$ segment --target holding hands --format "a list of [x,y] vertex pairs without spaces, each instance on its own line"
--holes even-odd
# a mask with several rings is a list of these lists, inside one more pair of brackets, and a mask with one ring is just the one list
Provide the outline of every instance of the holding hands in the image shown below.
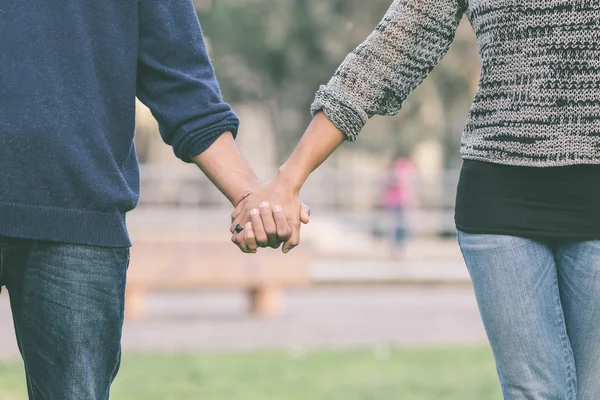
[[227,198],[235,205],[230,230],[233,242],[245,253],[256,253],[259,247],[279,248],[283,242],[282,252],[287,253],[300,243],[300,226],[309,222],[310,208],[299,201],[299,191],[308,177],[344,140],[345,135],[320,111],[315,116],[292,154],[285,164],[281,166],[277,175],[273,180],[261,186],[256,176],[236,146],[231,132],[227,132],[218,137],[211,146],[192,160]]
[[298,245],[300,241],[300,231],[301,223],[308,224],[310,212],[310,208],[299,201],[299,189],[295,189],[280,176],[273,180],[259,187],[243,199],[237,206],[232,214],[232,224],[230,230],[232,234],[232,241],[245,253],[256,253],[259,247],[279,248],[283,242],[282,252],[286,253]]
[[301,223],[308,224],[310,212],[308,207],[300,202],[299,197],[300,190],[309,175],[322,163],[344,142],[345,135],[320,111],[315,116],[297,146],[288,160],[280,169],[275,179],[257,188],[239,203],[232,215],[232,224],[230,230],[232,234],[232,241],[245,253],[255,253],[259,247],[268,247],[277,248],[283,243],[282,251],[286,253],[298,245],[300,240],[300,229]]

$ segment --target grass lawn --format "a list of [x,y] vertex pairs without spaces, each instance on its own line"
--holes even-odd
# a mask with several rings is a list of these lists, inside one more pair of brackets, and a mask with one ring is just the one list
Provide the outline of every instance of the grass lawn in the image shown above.
[[[311,351],[273,352],[163,354],[159,353],[125,354],[120,373],[113,387],[111,400],[333,400],[502,400],[491,353],[488,348],[468,348],[437,349],[369,349],[333,351],[327,350]],[[21,364],[17,361],[0,362],[0,400],[26,400]]]

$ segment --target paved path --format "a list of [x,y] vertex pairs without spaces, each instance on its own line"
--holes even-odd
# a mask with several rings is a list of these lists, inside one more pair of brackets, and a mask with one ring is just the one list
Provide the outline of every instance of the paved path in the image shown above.
[[[240,293],[223,292],[186,294],[154,294],[148,297],[148,319],[140,323],[125,323],[123,343],[126,351],[151,349],[168,350],[280,348],[296,351],[304,347],[327,346],[430,345],[486,343],[485,335],[477,310],[471,286],[399,286],[351,286],[317,287],[289,292],[286,297],[286,312],[283,317],[271,320],[262,320],[249,317],[245,314],[245,301]],[[18,354],[15,346],[7,294],[0,295],[0,357],[9,357]]]
[[366,259],[346,259],[334,258],[332,259],[318,259],[313,262],[310,269],[311,278],[313,282],[322,283],[351,282],[363,283],[384,282],[435,283],[459,283],[470,284],[470,277],[462,259],[450,259],[446,260],[430,259],[406,259],[400,262],[392,260]]
[[[148,319],[140,323],[125,323],[123,343],[125,350],[161,349],[166,350],[206,349],[299,348],[306,346],[375,346],[383,344],[414,345],[486,343],[485,337],[466,270],[455,240],[412,240],[407,246],[403,259],[399,262],[389,258],[388,243],[371,237],[362,220],[369,221],[369,215],[361,219],[354,215],[324,215],[302,229],[305,241],[314,246],[318,257],[311,267],[311,278],[318,283],[406,281],[413,282],[455,282],[459,286],[408,286],[394,285],[320,286],[288,292],[286,296],[286,314],[280,318],[268,321],[247,317],[245,297],[235,292],[207,292],[188,294],[150,294],[147,299]],[[228,239],[227,226],[228,210],[179,211],[155,210],[137,210],[128,217],[133,232],[155,231],[167,228],[182,230],[198,236],[207,235]],[[7,296],[5,292],[0,295],[0,357],[17,355]]]

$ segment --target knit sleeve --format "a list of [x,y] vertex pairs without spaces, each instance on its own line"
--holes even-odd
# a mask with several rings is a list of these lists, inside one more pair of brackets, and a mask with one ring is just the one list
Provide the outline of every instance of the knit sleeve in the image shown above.
[[346,136],[349,141],[355,141],[360,131],[370,117],[374,115],[393,115],[397,114],[408,95],[419,85],[446,54],[453,40],[464,11],[463,0],[395,0],[380,23],[369,37],[347,56],[327,85],[321,86],[317,92],[311,108],[312,115],[321,110]]

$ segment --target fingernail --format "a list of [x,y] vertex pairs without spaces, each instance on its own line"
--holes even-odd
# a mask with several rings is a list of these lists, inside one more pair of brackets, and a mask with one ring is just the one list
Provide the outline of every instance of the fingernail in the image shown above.
[[282,211],[282,207],[277,205],[277,206],[274,207],[273,211],[276,212],[280,212]]
[[269,203],[267,202],[262,202],[260,205],[261,208],[267,208],[269,207]]
[[259,214],[259,210],[257,209],[252,209],[250,213],[250,214],[254,216]]

